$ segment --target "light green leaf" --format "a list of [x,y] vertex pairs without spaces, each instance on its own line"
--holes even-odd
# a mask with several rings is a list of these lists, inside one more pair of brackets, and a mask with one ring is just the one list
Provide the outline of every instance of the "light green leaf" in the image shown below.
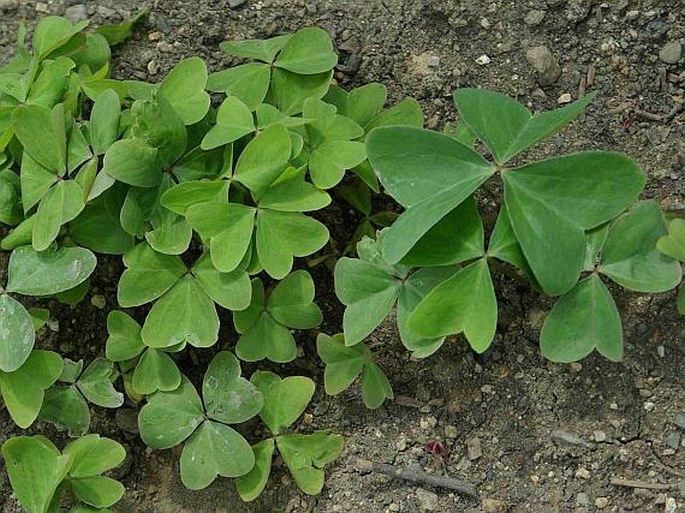
[[[236,345],[236,354],[241,360],[250,362],[259,361],[266,358],[277,363],[286,363],[295,359],[297,355],[297,348],[293,336],[286,327],[276,322],[267,311],[259,313],[253,324],[246,327]],[[234,320],[237,327],[245,321],[240,321],[242,312],[234,312]]]
[[224,308],[231,310],[243,310],[249,306],[251,297],[251,285],[249,275],[244,270],[239,269],[229,273],[223,273],[217,270],[212,263],[208,254],[204,254],[192,268],[192,272],[199,284],[208,296],[218,304]]
[[38,252],[27,246],[23,246],[13,251],[9,260],[7,291],[33,296],[46,296],[68,290],[82,283],[92,274],[97,262],[93,253],[86,249],[77,247],[65,247]]
[[597,275],[592,275],[579,283],[569,292],[560,298],[550,312],[543,326],[540,338],[541,351],[544,357],[556,362],[573,362],[584,358],[596,349],[604,356],[613,361],[621,360],[623,352],[622,330],[620,316],[613,299],[606,287]]
[[[458,206],[495,172],[494,167],[485,161],[481,156],[447,136],[429,131],[404,127],[387,127],[374,130],[367,139],[367,151],[369,159],[387,192],[407,209],[396,221],[385,236],[384,255],[390,264],[399,262],[431,228]],[[431,169],[429,176],[423,171],[427,168]]]
[[335,291],[338,298],[346,307],[343,319],[343,327],[345,335],[345,343],[349,346],[357,344],[373,332],[390,313],[397,300],[400,289],[400,284],[396,278],[374,265],[365,261],[343,257],[338,260],[335,269]]
[[125,254],[123,261],[127,268],[120,278],[117,297],[119,304],[123,307],[139,306],[158,298],[167,292],[186,272],[186,267],[178,257],[163,255],[155,251],[143,242]]
[[33,159],[28,153],[24,153],[22,159],[20,176],[21,194],[23,208],[26,215],[45,195],[48,191],[58,180],[57,175],[43,167]]
[[110,189],[97,199],[86,205],[83,211],[69,224],[69,233],[77,243],[94,251],[100,253],[116,255],[121,255],[132,249],[135,244],[135,238],[124,230],[120,224],[119,215],[123,202],[118,199],[116,189]]
[[224,181],[211,181],[193,180],[181,183],[165,191],[160,199],[161,205],[175,213],[185,216],[189,208],[197,204],[212,202],[227,202],[229,184]]
[[219,325],[219,319],[213,302],[207,295],[193,277],[189,275],[185,275],[163,296],[154,304],[147,317],[141,332],[142,339],[146,345],[156,348],[166,348],[185,342],[195,347],[209,347],[215,344],[218,339]]
[[23,365],[15,371],[10,373],[0,372],[0,393],[7,409],[14,422],[21,428],[28,428],[36,419],[40,411],[44,396],[44,391],[55,383],[61,374],[63,366],[62,361],[58,354],[48,351],[34,350]]
[[281,455],[299,488],[305,493],[311,495],[316,495],[321,492],[324,482],[324,476],[323,467],[337,458],[342,452],[344,441],[343,436],[331,434],[324,431],[318,431],[309,435],[292,434],[277,437],[276,442]]
[[105,154],[103,170],[112,177],[124,183],[138,187],[154,187],[159,184],[162,177],[162,170],[158,163],[158,149],[151,146],[141,139],[133,138],[118,140],[108,148]]
[[383,371],[374,362],[368,362],[364,368],[362,383],[362,398],[366,407],[370,409],[377,409],[384,403],[386,399],[395,399],[391,385]]
[[488,252],[489,256],[499,259],[528,272],[530,268],[514,233],[506,208],[502,207],[498,215],[497,220],[489,241]]
[[331,199],[329,195],[315,186],[305,181],[300,177],[296,177],[273,186],[266,191],[259,201],[259,207],[278,211],[289,212],[304,212],[318,210],[326,207],[331,203]]
[[254,227],[255,209],[244,205],[217,201],[193,205],[186,211],[186,217],[193,228],[198,232],[205,242],[209,243],[211,260],[215,267],[222,272],[233,272],[243,260],[250,247]]
[[211,419],[228,424],[236,424],[244,422],[256,416],[261,410],[263,406],[263,397],[257,388],[249,381],[241,377],[241,371],[239,362],[233,354],[227,351],[222,351],[213,358],[208,367],[203,380],[203,395],[206,412]]
[[675,218],[668,223],[668,234],[661,237],[657,242],[657,249],[666,255],[685,263],[685,219]]
[[132,381],[132,385],[137,394],[144,395],[149,395],[159,390],[165,392],[172,391],[178,388],[181,382],[181,374],[176,365],[169,355],[154,348],[150,347],[144,352],[139,361],[133,374]]
[[298,270],[288,275],[278,284],[269,297],[267,304],[268,311],[275,320],[287,327],[297,329],[307,329],[317,327],[322,321],[322,312],[314,302],[315,288],[313,280],[308,272],[303,270]]
[[290,427],[302,414],[311,400],[315,390],[315,384],[311,379],[299,376],[292,376],[282,379],[275,374],[267,371],[257,371],[251,376],[251,381],[260,391],[264,398],[264,406],[259,415],[271,432],[275,435],[279,434],[281,430]]
[[125,492],[125,487],[117,481],[108,477],[100,476],[75,479],[70,479],[70,485],[75,497],[79,500],[96,508],[107,508],[118,502],[123,496]]
[[434,288],[415,308],[409,319],[409,328],[420,336],[434,338],[459,333],[463,331],[472,348],[480,354],[490,346],[495,334],[497,325],[497,304],[493,285],[486,259],[481,259],[459,271],[451,278]]
[[172,69],[162,82],[159,89],[159,93],[164,96],[181,117],[186,125],[191,125],[200,121],[208,112],[211,101],[209,96],[205,91],[208,75],[207,69],[203,60],[198,57],[192,57],[183,60]]
[[99,94],[93,106],[88,127],[89,131],[91,147],[96,155],[103,155],[112,144],[117,140],[119,133],[119,123],[121,112],[119,97],[113,89],[108,89]]
[[148,403],[141,409],[138,419],[138,424],[141,438],[146,445],[156,449],[166,449],[176,446],[188,438],[203,421],[203,411],[202,402],[191,382],[183,375],[181,385],[175,390],[171,392],[158,392],[148,397]]
[[284,69],[277,68],[273,69],[270,91],[277,107],[286,114],[291,116],[302,112],[304,103],[308,98],[320,99],[325,95],[330,85],[333,74],[333,70],[325,72],[311,75],[304,75],[293,73]]
[[249,107],[236,96],[228,96],[221,105],[218,110],[216,120],[216,124],[207,132],[202,141],[201,146],[202,150],[208,150],[229,144],[255,131],[254,121],[252,113]]
[[490,91],[466,88],[455,90],[454,96],[461,118],[492,152],[497,162],[503,164],[519,153],[555,133],[573,120],[595,97],[597,93],[591,93],[571,104],[553,111],[534,116],[522,105],[509,97]]
[[287,42],[274,64],[276,67],[285,69],[294,73],[309,75],[326,72],[334,68],[338,60],[337,56],[334,51],[330,36],[322,28],[312,27],[298,30]]
[[31,437],[25,436],[17,436],[9,439],[2,445],[2,452],[12,488],[20,503],[28,513],[46,513],[60,485],[67,475],[71,462],[71,457],[67,455],[60,455],[59,451],[46,439],[40,436]]
[[38,420],[51,423],[59,430],[67,430],[70,436],[81,436],[88,432],[90,424],[91,418],[88,404],[79,391],[74,386],[55,386],[46,390],[44,399]]
[[33,247],[38,251],[45,251],[58,236],[61,226],[76,218],[83,209],[85,205],[83,198],[83,190],[73,179],[59,182],[49,189],[39,205],[33,227]]
[[22,304],[7,294],[0,294],[0,371],[7,372],[12,372],[20,368],[30,355],[35,343],[35,329],[31,316]]
[[210,485],[218,476],[229,477],[237,477],[247,474],[253,468],[255,461],[252,449],[246,440],[236,431],[226,425],[206,420],[193,434],[185,445],[180,459],[181,473],[181,480],[186,487],[192,490],[202,489]]
[[309,171],[313,182],[319,187],[325,189],[330,188],[336,185],[342,180],[345,170],[353,168],[365,160],[366,156],[365,148],[362,143],[351,141],[330,140],[325,142],[313,150],[309,164]]
[[283,172],[290,158],[291,150],[291,140],[287,129],[281,125],[273,125],[260,133],[245,147],[237,162],[235,170],[235,178],[252,192],[254,198],[258,199]]
[[349,387],[360,374],[364,366],[364,347],[361,343],[351,347],[347,347],[342,336],[331,337],[321,332],[317,337],[317,351],[321,360],[325,363],[324,378],[325,390],[327,394],[332,395],[338,394]]
[[210,74],[207,83],[207,89],[214,92],[224,92],[230,97],[236,97],[242,100],[253,112],[264,100],[268,90],[271,77],[270,67],[266,64],[260,63],[247,63]]
[[97,32],[105,37],[110,46],[115,46],[124,42],[132,35],[135,27],[139,22],[142,19],[147,16],[149,10],[148,8],[144,8],[135,15],[121,23],[115,24],[102,25],[95,28]]
[[72,464],[69,473],[70,478],[75,479],[100,475],[121,465],[126,457],[126,452],[123,446],[112,439],[101,437],[97,434],[90,434],[73,441],[66,445],[63,451],[63,454],[72,456]]
[[610,227],[601,255],[600,272],[604,274],[623,287],[640,292],[663,292],[675,288],[682,279],[682,270],[679,262],[665,255],[657,249],[657,241],[667,233],[666,223],[662,213],[655,201],[646,201],[637,204],[631,211],[618,218]]
[[118,408],[123,404],[124,400],[123,394],[117,391],[113,386],[111,377],[113,372],[113,363],[106,359],[102,358],[96,358],[85,370],[77,382],[76,385],[84,396],[91,402],[99,406],[107,408]]
[[235,483],[237,491],[243,501],[248,502],[252,501],[258,497],[266,486],[270,473],[275,444],[271,437],[260,442],[252,447],[255,459],[255,465],[249,473],[236,479]]
[[360,125],[365,125],[379,113],[383,107],[387,99],[387,89],[383,84],[374,82],[358,87],[347,93],[342,88],[330,88],[341,94],[342,98],[340,102],[331,101],[331,90],[326,98],[326,101],[336,105],[340,114],[353,120]]
[[396,126],[398,125],[419,128],[423,128],[424,117],[421,105],[414,98],[408,98],[385,110],[369,121],[364,127],[365,134],[368,134],[375,128],[383,126]]
[[286,34],[263,40],[228,41],[221,43],[220,47],[222,51],[243,58],[260,60],[268,63],[272,63],[276,56],[283,48],[293,35],[291,34]]
[[65,18],[57,16],[49,16],[42,19],[37,26],[33,38],[33,48],[39,58],[43,58],[64,45],[76,34],[82,31],[90,23],[86,20],[73,25],[70,21]]
[[52,111],[48,108],[36,105],[26,105],[15,108],[12,115],[12,121],[15,134],[27,153],[38,163],[47,169],[62,176],[66,170],[66,135],[64,127],[64,116],[63,107],[57,106]]
[[624,210],[637,198],[645,182],[644,174],[633,161],[620,154],[597,152],[587,152],[546,160],[504,172],[505,203],[512,227],[530,266],[544,291],[550,294],[562,294],[574,286],[583,267],[585,252],[585,232],[608,221]]
[[[93,158],[90,146],[81,128],[73,119],[70,123],[71,124],[71,128],[68,139],[67,150],[67,170],[68,174],[72,174],[83,164]],[[88,195],[84,194],[84,198]]]
[[293,257],[304,257],[316,252],[328,242],[329,232],[325,225],[312,218],[296,212],[280,212],[264,209],[258,211],[256,223],[256,248],[258,257],[266,272],[275,279],[280,279],[287,275],[292,268]]
[[[23,220],[22,197],[22,189],[20,177],[11,170],[0,168],[0,223],[14,226],[18,224]],[[52,184],[52,180],[48,183]]]
[[66,57],[59,57],[58,59],[43,62],[40,72],[31,86],[31,89],[27,99],[28,104],[44,106],[44,107],[51,108],[61,101],[69,84],[69,79],[75,64],[72,60]]

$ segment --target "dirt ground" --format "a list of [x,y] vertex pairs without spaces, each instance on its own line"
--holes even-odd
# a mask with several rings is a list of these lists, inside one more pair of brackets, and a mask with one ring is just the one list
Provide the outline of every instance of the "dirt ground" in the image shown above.
[[[616,295],[624,323],[626,358],[617,364],[592,355],[580,364],[556,365],[540,359],[537,340],[544,316],[553,303],[511,278],[496,276],[500,317],[496,341],[487,355],[476,357],[459,337],[451,340],[435,355],[423,362],[410,361],[391,322],[386,323],[373,335],[373,346],[383,348],[381,363],[395,388],[396,400],[374,412],[365,409],[355,388],[335,398],[324,397],[321,386],[298,429],[328,428],[347,437],[344,455],[327,470],[326,486],[320,497],[306,497],[297,490],[282,464],[275,466],[266,492],[254,503],[241,504],[230,481],[220,479],[202,493],[185,491],[178,476],[178,452],[147,450],[135,432],[135,410],[95,412],[91,430],[124,442],[131,456],[118,472],[128,491],[117,511],[138,513],[345,512],[652,512],[685,511],[685,321],[676,313],[674,293],[651,297],[625,293]],[[425,107],[427,126],[437,128],[456,117],[451,92],[459,86],[481,86],[515,96],[535,110],[553,109],[564,93],[576,98],[583,89],[600,91],[585,116],[536,152],[540,155],[586,149],[624,151],[641,164],[650,178],[645,196],[657,199],[664,208],[685,208],[685,57],[685,4],[678,0],[488,0],[249,0],[233,9],[227,0],[158,0],[146,3],[151,14],[132,40],[114,52],[115,77],[157,80],[181,58],[200,54],[217,71],[232,61],[217,49],[221,40],[269,36],[311,25],[323,26],[334,37],[343,65],[336,78],[347,87],[378,80],[388,87],[392,102],[413,95]],[[119,264],[111,261],[96,272],[92,294],[104,295],[108,306],[101,311],[88,300],[74,309],[54,306],[59,325],[43,331],[43,346],[57,348],[74,359],[104,354],[106,313],[115,306],[115,287]],[[118,22],[143,6],[132,0],[34,2],[22,0],[0,0],[0,64],[10,58],[19,19],[31,22],[48,13],[90,17],[94,23]],[[478,499],[355,470],[357,457],[463,479],[478,487]],[[329,332],[340,330],[341,306],[334,300],[329,269],[316,269],[317,292]],[[545,44],[560,64],[561,78],[546,86],[526,57],[528,49]],[[306,373],[322,384],[322,369],[315,352],[313,332],[300,337],[305,357],[279,370],[283,373]],[[0,471],[0,513],[19,512],[4,473]],[[6,416],[0,416],[0,442],[17,432]],[[439,457],[425,450],[427,442],[442,442],[447,452]],[[355,228],[339,221],[333,236],[343,238]],[[611,484],[612,479],[636,480],[638,487]],[[230,348],[233,335],[227,332],[222,345]],[[332,212],[331,219],[345,219],[346,212]],[[47,426],[35,430],[55,434]]]

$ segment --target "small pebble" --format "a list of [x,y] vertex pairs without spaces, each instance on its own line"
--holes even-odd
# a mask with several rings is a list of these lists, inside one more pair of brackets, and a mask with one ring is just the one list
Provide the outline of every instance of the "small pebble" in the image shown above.
[[529,63],[536,71],[538,75],[537,80],[540,86],[547,86],[553,84],[560,78],[562,71],[556,59],[549,48],[545,46],[539,46],[530,48],[526,51],[526,58]]
[[524,22],[528,25],[532,26],[536,26],[542,23],[546,15],[545,11],[537,10],[530,10],[524,18]]
[[155,75],[157,74],[159,70],[159,66],[155,60],[151,60],[147,65],[147,69],[149,74],[151,75]]
[[480,65],[486,65],[490,63],[491,61],[491,59],[485,54],[483,54],[476,59],[476,63]]
[[47,327],[52,331],[55,332],[59,332],[60,328],[58,319],[50,318],[46,323]]
[[35,6],[35,11],[37,12],[46,14],[50,12],[49,6],[47,3],[41,2],[37,2]]
[[664,440],[666,444],[667,445],[675,451],[679,450],[680,442],[680,434],[676,432],[672,432]]
[[594,440],[599,443],[606,442],[607,440],[607,436],[605,432],[601,431],[597,430],[599,431],[594,431],[593,436],[594,436]]
[[654,411],[656,406],[654,402],[649,401],[644,403],[643,407],[645,411],[650,412]]
[[570,364],[570,369],[572,373],[577,373],[581,372],[583,367],[581,363],[577,362],[575,362]]
[[665,348],[663,345],[659,345],[658,347],[657,345],[657,353],[659,357],[663,358],[665,355]]
[[423,488],[418,488],[416,491],[416,496],[420,506],[423,511],[437,511],[439,507],[439,498],[437,494]]
[[65,11],[64,17],[73,23],[75,23],[87,19],[88,17],[87,7],[82,4],[78,4],[67,7]]
[[668,64],[676,64],[681,59],[683,51],[682,46],[678,41],[673,41],[665,44],[660,50],[659,55],[660,60]]
[[466,441],[467,448],[467,452],[469,460],[474,461],[482,456],[482,448],[480,439],[477,437],[473,437]]
[[575,475],[575,477],[582,479],[589,479],[591,476],[590,472],[585,468],[584,467],[580,467],[576,470]]
[[676,414],[674,421],[675,423],[680,429],[685,431],[685,412],[681,413]]
[[677,513],[678,509],[678,505],[675,499],[675,498],[670,497],[666,499],[664,510],[664,513]]
[[607,507],[609,503],[609,499],[605,497],[599,497],[595,499],[595,507],[598,509],[603,509]]
[[107,303],[106,298],[102,295],[98,294],[91,296],[91,304],[97,308],[101,310],[102,310],[106,307]]
[[557,103],[560,104],[567,104],[571,102],[572,101],[572,97],[570,93],[564,93],[557,99]]
[[456,426],[450,425],[446,425],[444,428],[445,436],[448,438],[455,438],[458,436],[458,432]]
[[590,502],[589,498],[587,494],[582,492],[577,494],[576,499],[576,504],[579,506],[585,506],[590,504]]
[[436,68],[440,66],[440,57],[434,55],[429,57],[427,65],[430,67]]
[[584,447],[591,448],[592,444],[586,441],[576,433],[566,431],[562,430],[554,430],[551,434],[552,440],[558,444],[564,444]]

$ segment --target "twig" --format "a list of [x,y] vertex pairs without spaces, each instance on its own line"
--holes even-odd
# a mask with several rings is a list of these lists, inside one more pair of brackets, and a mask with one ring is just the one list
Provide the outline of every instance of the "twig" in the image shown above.
[[446,476],[438,476],[421,471],[399,468],[392,465],[361,459],[357,459],[355,463],[357,470],[364,472],[375,472],[383,474],[393,478],[397,478],[416,483],[447,489],[471,497],[477,497],[478,495],[475,487],[468,483]]
[[639,117],[645,118],[645,119],[659,122],[664,120],[662,119],[664,119],[662,115],[660,115],[645,111],[639,109],[635,109],[635,114]]
[[648,489],[653,490],[667,490],[676,489],[679,485],[671,484],[653,483],[635,480],[628,480],[617,478],[613,478],[610,480],[610,484],[617,486],[632,488]]

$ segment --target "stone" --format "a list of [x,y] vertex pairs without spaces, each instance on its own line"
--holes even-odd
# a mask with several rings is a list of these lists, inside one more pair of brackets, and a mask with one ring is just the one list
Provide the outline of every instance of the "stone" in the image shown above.
[[648,401],[643,404],[643,407],[646,412],[652,412],[654,411],[656,406],[654,402]]
[[20,4],[19,0],[0,0],[0,12],[8,12],[16,10],[19,6]]
[[590,472],[585,468],[584,467],[580,467],[576,470],[575,475],[575,477],[582,479],[589,479],[591,476]]
[[46,14],[50,13],[50,9],[48,4],[44,2],[37,2],[35,6],[35,11],[41,13]]
[[524,22],[528,25],[532,26],[536,26],[542,23],[546,15],[545,11],[537,10],[530,10],[524,18]]
[[440,57],[438,56],[433,55],[429,57],[427,64],[430,67],[436,68],[440,66]]
[[561,69],[556,59],[548,47],[544,46],[539,46],[530,48],[526,51],[526,58],[531,66],[534,68],[538,75],[537,80],[540,86],[548,86],[556,82],[561,77]]
[[231,8],[235,8],[240,6],[246,3],[248,1],[246,0],[229,0],[229,7]]
[[482,456],[482,448],[480,439],[478,437],[474,437],[466,440],[467,450],[469,460],[474,461]]
[[97,294],[96,294],[91,297],[91,304],[97,308],[101,310],[102,310],[106,307],[107,303],[106,299],[103,295]]
[[676,64],[681,59],[683,51],[682,45],[678,41],[673,41],[665,44],[660,50],[659,55],[660,60],[668,64]]
[[664,440],[665,444],[674,450],[678,451],[680,444],[680,434],[676,432],[672,432]]
[[557,99],[557,103],[560,104],[567,104],[571,102],[572,101],[572,97],[570,93],[564,93]]
[[508,507],[506,503],[497,499],[487,498],[482,501],[483,511],[486,513],[503,513],[507,511]]
[[594,431],[593,435],[595,442],[601,443],[607,441],[607,436],[605,432],[598,430]]
[[677,513],[678,509],[678,505],[674,497],[670,497],[666,499],[664,510],[664,513]]
[[484,54],[483,54],[476,59],[476,63],[480,65],[486,65],[490,63],[492,61],[491,60],[488,55]]
[[455,425],[445,425],[444,428],[445,436],[448,438],[456,438],[458,435],[458,431]]
[[592,444],[586,441],[579,435],[575,433],[562,430],[554,430],[551,434],[552,440],[559,445],[569,445],[590,448],[592,447]]
[[424,511],[437,511],[439,506],[439,499],[438,495],[433,492],[427,490],[423,488],[418,488],[416,491],[416,496],[420,506]]
[[150,75],[155,75],[157,74],[159,70],[159,66],[155,60],[150,60],[147,65],[147,69]]
[[116,11],[110,8],[103,6],[97,6],[96,9],[97,13],[104,18],[111,18],[115,16],[116,15]]
[[73,23],[79,22],[88,18],[88,14],[87,7],[82,4],[78,4],[67,7],[63,16]]
[[680,429],[685,431],[685,412],[680,413],[676,414],[674,421],[675,423]]
[[595,507],[598,509],[603,509],[607,507],[609,503],[609,499],[605,497],[597,497],[595,500]]
[[577,494],[576,499],[576,504],[579,506],[585,506],[590,504],[590,502],[589,498],[587,494],[582,492]]

